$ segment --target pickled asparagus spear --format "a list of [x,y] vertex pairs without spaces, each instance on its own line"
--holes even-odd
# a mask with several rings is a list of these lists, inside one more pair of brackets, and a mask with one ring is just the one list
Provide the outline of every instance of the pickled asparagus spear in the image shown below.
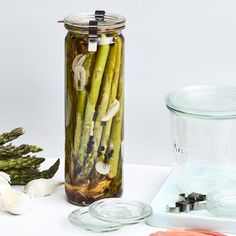
[[24,134],[24,129],[20,127],[20,128],[13,129],[12,131],[5,133],[4,132],[1,136],[0,134],[0,145],[2,145],[15,139]]
[[64,111],[66,112],[65,117],[65,147],[66,153],[65,151],[66,157],[65,156],[66,161],[65,166],[66,172],[69,172],[71,161],[72,147],[73,149],[72,143],[73,145],[74,125],[73,119],[75,112],[75,110],[73,104],[74,91],[73,88],[73,79],[72,75],[73,73],[72,68],[72,64],[73,60],[78,53],[78,42],[77,44],[78,39],[73,36],[72,37],[72,33],[69,33],[66,38],[67,43],[65,48],[66,54],[66,72],[66,79],[65,83],[67,94],[66,93],[65,106],[66,110]]
[[[74,137],[74,145],[73,156],[78,159],[78,165],[82,165],[84,163],[81,163],[79,158],[78,158],[79,154],[80,143],[82,130],[83,124],[84,115],[86,103],[86,96],[87,94],[86,89],[85,87],[82,91],[78,91],[78,102],[76,114],[75,134]],[[86,58],[82,66],[84,67],[86,76],[86,86],[88,86],[91,75],[91,69],[94,55],[95,54],[91,52],[86,55]]]
[[[121,56],[122,46],[122,42],[120,37],[117,37],[117,43],[116,41],[117,46],[116,61],[114,73],[114,77],[112,81],[112,85],[111,87],[109,100],[108,104],[108,108],[113,104],[115,99],[116,99],[117,92],[119,81],[120,72]],[[107,121],[103,130],[100,146],[101,148],[99,157],[97,161],[100,162],[100,161],[104,161],[105,155],[105,151],[107,150],[110,134],[112,122],[112,118],[111,120]]]
[[109,174],[109,178],[113,178],[117,175],[119,160],[121,149],[121,145],[123,133],[123,120],[124,100],[124,77],[123,73],[124,73],[123,67],[121,70],[122,72],[119,83],[117,98],[119,100],[120,104],[120,108],[118,112],[113,119],[111,132],[110,137],[109,150],[112,151],[112,157],[109,161],[109,164],[111,167]]
[[[98,99],[99,93],[100,88],[104,71],[109,51],[110,47],[109,45],[100,45],[98,49],[97,56],[91,80],[91,84],[85,111],[85,114],[83,126],[81,139],[81,143],[79,153],[79,158],[78,162],[79,164],[84,163],[86,156],[87,145],[89,141],[90,133],[94,115],[95,111],[95,107]],[[102,36],[105,37],[107,36]]]
[[99,105],[98,103],[97,110],[97,116],[95,122],[93,131],[94,139],[94,145],[92,155],[92,159],[96,158],[98,153],[98,149],[100,144],[102,133],[103,128],[102,121],[101,121],[107,111],[110,94],[113,76],[116,63],[116,55],[118,47],[118,43],[116,43],[116,39],[115,38],[115,43],[111,48],[109,53],[108,60],[105,70],[101,87],[100,92]]

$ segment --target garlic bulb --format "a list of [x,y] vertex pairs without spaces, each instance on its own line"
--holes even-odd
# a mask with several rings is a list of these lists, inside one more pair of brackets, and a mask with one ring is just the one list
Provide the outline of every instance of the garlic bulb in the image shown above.
[[32,188],[34,192],[36,198],[37,197],[41,197],[53,194],[59,186],[63,184],[63,182],[55,181],[51,179],[47,179],[39,178],[41,179],[36,179],[29,182],[25,187],[24,191],[27,193],[28,193],[29,189]]
[[32,195],[32,190],[30,191],[30,195],[24,193],[10,188],[2,193],[1,197],[0,202],[1,209],[10,213],[17,215],[25,213],[31,209],[34,199]]
[[4,172],[0,171],[0,181],[3,181],[9,183],[11,182],[10,176]]
[[9,183],[0,179],[0,198],[1,196],[4,192],[5,191],[9,189],[11,189],[11,187]]

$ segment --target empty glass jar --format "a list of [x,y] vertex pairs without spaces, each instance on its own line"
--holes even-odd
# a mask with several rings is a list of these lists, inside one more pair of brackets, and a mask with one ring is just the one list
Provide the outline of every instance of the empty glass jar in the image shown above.
[[171,126],[172,132],[172,144],[175,156],[177,160],[176,181],[177,185],[181,192],[191,193],[192,192],[198,192],[204,194],[214,191],[231,188],[236,188],[236,88],[223,86],[195,86],[181,89],[170,93],[166,98],[166,103],[167,107],[170,111]]

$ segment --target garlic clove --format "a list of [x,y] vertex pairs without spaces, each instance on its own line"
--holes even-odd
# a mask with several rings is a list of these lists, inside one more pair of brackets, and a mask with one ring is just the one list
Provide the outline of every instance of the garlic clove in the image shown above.
[[34,198],[25,193],[21,192],[17,190],[11,189],[7,189],[9,190],[4,191],[1,197],[1,204],[2,209],[12,214],[19,215],[19,214],[23,214],[27,212],[31,209],[33,204]]
[[120,104],[118,100],[116,99],[115,99],[111,106],[109,108],[105,115],[101,120],[103,122],[105,122],[111,120],[116,114],[119,110],[120,106]]
[[103,37],[99,39],[98,44],[101,45],[114,44],[114,40],[113,37],[104,37],[106,38]]
[[78,54],[74,59],[72,63],[72,70],[75,71],[75,67],[78,65],[82,65],[86,57],[86,55],[82,54]]
[[31,181],[25,186],[24,191],[27,193],[29,193],[29,191],[32,187],[35,197],[41,197],[53,194],[57,189],[60,185],[64,184],[63,182],[55,181],[51,179],[47,179],[39,178],[41,179],[36,179]]
[[0,180],[0,198],[1,196],[4,192],[5,191],[9,189],[11,189],[11,187],[9,183],[5,181]]
[[3,181],[9,183],[11,182],[11,179],[9,175],[4,172],[0,171],[0,181]]
[[102,162],[97,162],[99,163],[96,163],[95,167],[98,173],[102,174],[103,175],[107,175],[110,171],[110,165],[108,164],[106,164]]

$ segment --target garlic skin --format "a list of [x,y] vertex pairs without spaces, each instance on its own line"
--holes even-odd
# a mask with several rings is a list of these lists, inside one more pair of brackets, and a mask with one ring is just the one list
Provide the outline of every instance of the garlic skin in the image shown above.
[[[34,197],[24,193],[10,188],[10,189],[7,190],[3,192],[2,196],[1,194],[0,205],[1,209],[15,215],[18,215],[23,214],[29,211],[32,207],[34,201]],[[32,193],[32,189],[30,192]]]
[[27,184],[24,189],[25,193],[29,193],[29,190],[32,189],[33,189],[34,195],[36,197],[41,197],[53,194],[57,189],[60,185],[64,184],[63,182],[55,181],[51,179],[47,179],[41,178],[40,179],[36,179],[31,181],[28,183]]

